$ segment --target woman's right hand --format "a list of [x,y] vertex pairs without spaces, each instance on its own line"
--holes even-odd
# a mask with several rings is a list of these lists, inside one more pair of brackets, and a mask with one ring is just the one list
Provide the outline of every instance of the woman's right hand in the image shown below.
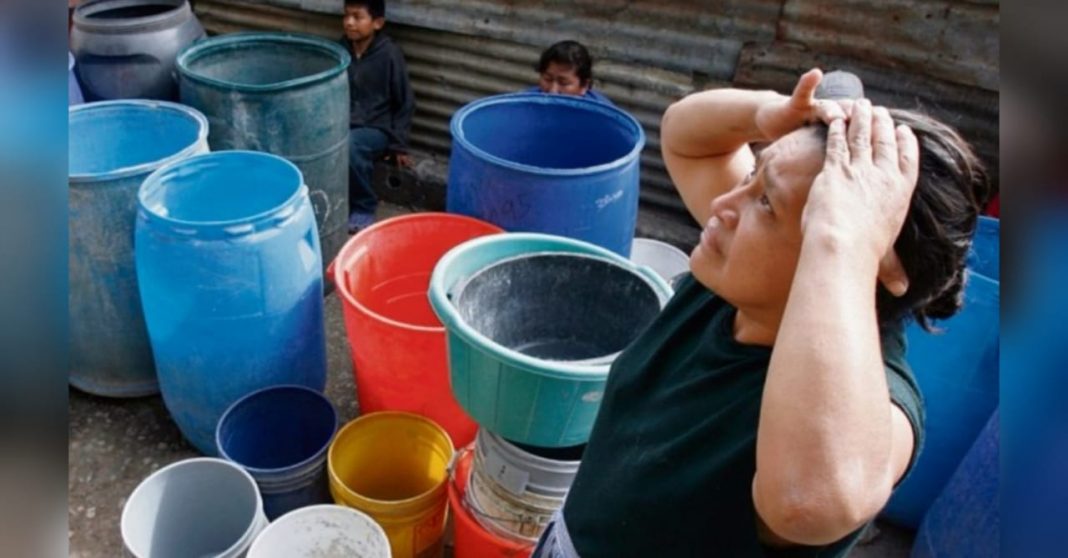
[[773,141],[801,127],[820,120],[829,125],[831,121],[837,118],[846,119],[851,114],[853,100],[815,100],[815,92],[823,77],[822,71],[817,68],[807,72],[800,77],[790,97],[780,95],[774,100],[760,107],[755,116],[755,124],[768,141]]

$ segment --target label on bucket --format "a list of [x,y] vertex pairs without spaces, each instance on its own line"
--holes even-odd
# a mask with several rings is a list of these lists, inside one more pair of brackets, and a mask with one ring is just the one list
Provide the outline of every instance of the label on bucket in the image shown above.
[[483,473],[490,477],[509,492],[518,496],[522,496],[526,491],[530,476],[529,472],[512,466],[492,452],[488,452],[485,456],[485,466]]

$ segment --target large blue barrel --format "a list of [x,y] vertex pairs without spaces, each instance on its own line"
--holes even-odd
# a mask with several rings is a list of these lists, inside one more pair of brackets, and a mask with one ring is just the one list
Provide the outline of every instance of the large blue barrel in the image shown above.
[[84,98],[74,72],[75,64],[75,59],[72,53],[68,53],[68,105],[75,105],[84,103]]
[[131,100],[82,104],[69,108],[69,262],[69,303],[70,384],[84,391],[102,396],[127,397],[147,395],[158,392],[156,373],[139,297],[134,259],[134,225],[137,208],[137,190],[147,175],[165,164],[207,151],[207,119],[193,109],[169,102]]
[[472,216],[498,225],[508,231],[542,232],[587,241],[628,257],[635,230],[639,197],[639,156],[646,140],[643,130],[634,118],[614,106],[573,96],[520,93],[488,97],[463,106],[452,118],[450,128],[453,139],[447,189],[447,211]]
[[995,410],[946,486],[928,511],[918,532],[911,555],[912,558],[948,558],[958,556],[973,558],[995,558],[1000,555],[999,486],[999,413]]
[[321,391],[325,386],[326,368],[320,248],[309,198],[298,168],[280,157],[257,152],[229,151],[193,157],[165,167],[147,177],[140,191],[136,228],[136,265],[147,325],[158,370],[163,401],[186,438],[204,454],[215,455],[215,425],[230,404],[247,394],[270,385],[297,384]]
[[907,329],[908,359],[924,397],[926,412],[926,441],[910,475],[895,491],[883,513],[891,521],[914,528],[918,526],[928,508],[941,491],[998,404],[999,394],[1000,283],[968,270],[963,310],[952,318],[935,325],[944,332],[932,334],[913,324]]
[[968,267],[977,273],[995,281],[1000,281],[1000,223],[999,219],[981,215],[978,222],[971,250],[968,256]]
[[287,158],[299,168],[308,187],[322,245],[322,261],[328,265],[347,239],[348,189],[349,86],[346,70],[350,62],[350,54],[338,44],[312,36],[277,33],[239,33],[215,37],[192,45],[178,56],[180,98],[183,103],[201,110],[208,118],[211,125],[209,144],[214,151],[231,149],[263,151]]

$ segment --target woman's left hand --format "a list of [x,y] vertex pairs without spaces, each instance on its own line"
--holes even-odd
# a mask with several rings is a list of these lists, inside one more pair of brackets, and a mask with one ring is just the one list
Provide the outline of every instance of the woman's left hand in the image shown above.
[[918,178],[919,168],[919,148],[917,139],[911,129],[903,125],[896,128],[885,107],[873,107],[868,100],[860,100],[853,105],[848,127],[843,118],[832,120],[829,129],[824,167],[813,183],[802,217],[803,235],[830,233],[835,238],[844,239],[879,262],[878,279],[896,296],[902,296],[907,289],[907,277],[893,249],[894,243],[903,225]]

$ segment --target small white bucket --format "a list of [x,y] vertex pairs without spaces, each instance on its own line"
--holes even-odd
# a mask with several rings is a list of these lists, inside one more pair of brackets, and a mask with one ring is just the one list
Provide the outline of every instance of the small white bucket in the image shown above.
[[259,491],[252,476],[235,464],[217,458],[195,458],[177,462],[162,468],[143,480],[132,493],[123,509],[121,520],[121,533],[126,550],[136,558],[175,558],[193,556],[211,556],[221,558],[242,558],[254,539],[268,525]]
[[657,274],[670,283],[677,277],[683,273],[689,271],[689,256],[681,250],[667,243],[647,238],[635,238],[632,244],[630,260],[636,264],[652,268]]
[[337,505],[326,504],[301,508],[285,514],[269,525],[254,542],[248,554],[249,558],[391,558],[390,544],[385,531],[369,516],[355,509]]

